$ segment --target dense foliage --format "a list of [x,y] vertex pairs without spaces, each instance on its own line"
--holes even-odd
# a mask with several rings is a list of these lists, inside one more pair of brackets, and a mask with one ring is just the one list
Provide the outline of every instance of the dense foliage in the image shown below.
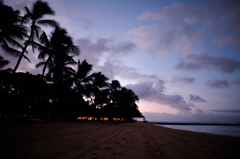
[[[3,52],[18,58],[17,63],[14,69],[10,68],[2,70],[9,62],[0,55],[0,96],[1,100],[0,111],[1,118],[5,117],[16,118],[32,118],[30,117],[45,119],[71,119],[75,120],[78,117],[91,117],[95,120],[99,120],[102,118],[107,118],[110,120],[117,119],[132,120],[133,117],[142,117],[136,104],[139,100],[138,96],[131,90],[121,86],[117,80],[111,81],[100,72],[94,73],[90,73],[92,69],[92,65],[85,60],[76,62],[73,58],[80,54],[79,48],[74,44],[72,39],[64,28],[60,27],[56,21],[49,19],[44,19],[44,15],[54,15],[54,11],[49,7],[48,3],[39,0],[33,3],[31,8],[24,7],[26,13],[22,18],[19,11],[14,11],[11,6],[6,6],[2,0],[0,2],[0,18],[1,22],[0,29],[0,40],[1,54]],[[35,67],[43,67],[42,75],[33,75],[28,72],[17,72],[18,67],[23,57],[29,61],[27,55],[27,47],[32,47],[33,51],[38,51],[39,64],[38,62]],[[41,26],[48,26],[54,28],[49,36],[42,30]],[[77,70],[71,68],[77,64]]]

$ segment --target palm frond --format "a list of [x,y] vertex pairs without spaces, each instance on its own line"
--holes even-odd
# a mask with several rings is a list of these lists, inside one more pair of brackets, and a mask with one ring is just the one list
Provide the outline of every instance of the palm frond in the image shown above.
[[21,52],[8,46],[4,45],[1,46],[4,51],[11,55],[16,57],[20,56]]
[[45,65],[46,62],[39,62],[38,65],[37,63],[35,67],[38,68],[44,65]]
[[23,58],[27,60],[27,61],[31,63],[30,59],[24,55],[23,54]]
[[39,19],[46,15],[52,15],[56,14],[54,12],[49,6],[47,2],[43,2],[38,0],[39,1],[35,1],[37,2],[33,3],[31,10],[31,11],[33,15],[33,19]]
[[23,48],[21,44],[17,41],[14,39],[10,37],[6,37],[5,39],[13,46],[17,46],[19,48]]

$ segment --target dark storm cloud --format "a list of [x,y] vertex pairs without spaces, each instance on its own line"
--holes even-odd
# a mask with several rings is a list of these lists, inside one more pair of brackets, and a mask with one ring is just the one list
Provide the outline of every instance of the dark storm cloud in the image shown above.
[[125,87],[132,89],[140,98],[145,100],[150,101],[161,104],[167,105],[172,108],[179,110],[181,112],[191,112],[193,107],[195,107],[195,105],[191,103],[186,102],[184,98],[180,95],[170,95],[165,93],[165,85],[163,80],[159,80],[155,83],[147,82],[142,82],[135,84],[130,84]]
[[203,55],[190,55],[185,58],[187,59],[181,60],[179,61],[175,67],[176,69],[191,70],[197,70],[214,68],[215,69],[225,73],[229,73],[229,74],[234,72],[240,70],[240,61],[232,58],[224,57],[216,57],[205,54]]
[[205,82],[205,85],[212,88],[227,88],[229,86],[229,82],[225,79],[221,80],[215,79],[213,80],[209,80]]
[[189,97],[189,101],[192,102],[206,102],[206,100],[205,100],[199,96],[190,94]]
[[177,76],[173,77],[173,79],[169,82],[175,83],[179,83],[190,84],[194,82],[195,80],[196,79],[192,77],[180,76]]

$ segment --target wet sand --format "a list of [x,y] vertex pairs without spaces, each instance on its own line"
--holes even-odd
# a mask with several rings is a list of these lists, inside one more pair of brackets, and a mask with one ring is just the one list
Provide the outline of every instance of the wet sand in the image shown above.
[[196,159],[233,158],[240,158],[240,138],[234,137],[184,131],[182,130],[177,130],[156,126],[150,123],[135,123],[113,124],[70,122],[40,122],[36,123],[6,124],[0,124],[0,158],[5,159],[19,158],[30,159],[49,159],[47,158],[56,159],[111,159],[156,159],[160,158],[165,159],[188,159],[192,158]]

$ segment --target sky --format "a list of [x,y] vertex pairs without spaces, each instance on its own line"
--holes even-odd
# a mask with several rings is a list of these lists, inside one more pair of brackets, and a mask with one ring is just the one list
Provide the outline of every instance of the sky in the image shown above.
[[[140,98],[138,105],[140,110],[148,121],[172,121],[207,122],[240,122],[240,9],[240,2],[237,0],[203,0],[201,1],[183,0],[66,0],[47,0],[51,8],[55,11],[56,15],[47,17],[46,18],[57,20],[62,27],[66,28],[69,34],[73,39],[75,45],[79,46],[81,54],[74,59],[82,61],[86,59],[89,63],[93,65],[93,72],[101,72],[111,80],[118,80],[121,85],[133,90]],[[30,62],[23,60],[19,67],[18,71],[28,71],[34,74],[41,73],[42,68],[36,69],[35,66],[38,61],[37,56],[37,52],[33,53],[28,47]],[[24,14],[23,6],[31,7],[33,0],[5,0],[5,3],[16,9],[20,10],[22,15]],[[9,67],[13,68],[17,59],[3,53],[3,56],[10,61]],[[49,34],[53,28],[45,28],[44,30]]]

